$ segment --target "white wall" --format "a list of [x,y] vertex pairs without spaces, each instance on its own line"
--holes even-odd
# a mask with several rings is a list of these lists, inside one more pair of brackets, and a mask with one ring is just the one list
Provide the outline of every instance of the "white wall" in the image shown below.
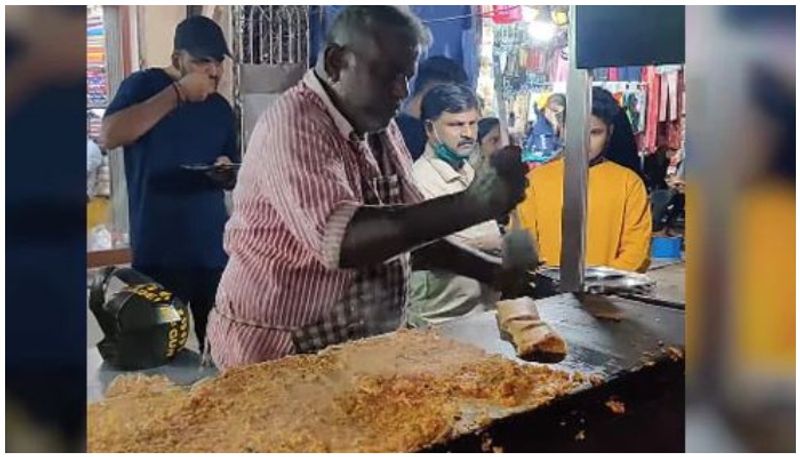
[[179,22],[186,18],[186,5],[171,5],[167,6],[137,6],[138,28],[138,38],[141,68],[164,67],[171,65],[171,58],[175,28]]

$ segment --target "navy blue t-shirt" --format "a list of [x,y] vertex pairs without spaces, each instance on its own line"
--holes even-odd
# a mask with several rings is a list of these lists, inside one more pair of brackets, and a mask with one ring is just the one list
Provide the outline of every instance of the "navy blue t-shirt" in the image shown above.
[[403,137],[408,150],[411,154],[413,160],[416,161],[424,152],[427,141],[427,135],[422,121],[405,113],[400,113],[395,119]]
[[[125,171],[129,198],[130,224],[130,237],[134,267],[217,268],[223,268],[227,262],[222,240],[227,214],[224,201],[224,192],[202,173],[184,170],[181,165],[202,163],[211,165],[220,155],[226,155],[234,162],[239,162],[240,158],[236,143],[233,111],[224,97],[216,93],[199,103],[186,103],[168,114],[134,143],[124,148]],[[149,69],[134,73],[123,81],[105,115],[111,114],[147,100],[170,85],[173,80],[163,69]]]

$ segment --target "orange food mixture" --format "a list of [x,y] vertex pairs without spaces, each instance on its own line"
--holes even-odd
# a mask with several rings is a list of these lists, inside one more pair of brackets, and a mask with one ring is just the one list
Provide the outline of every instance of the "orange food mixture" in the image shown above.
[[495,417],[539,406],[584,385],[586,377],[538,365],[520,364],[438,335],[433,331],[403,331],[331,348],[316,355],[295,356],[231,370],[188,389],[174,386],[162,377],[123,376],[110,387],[106,399],[88,406],[88,450],[94,452],[316,452],[411,452],[484,426]]

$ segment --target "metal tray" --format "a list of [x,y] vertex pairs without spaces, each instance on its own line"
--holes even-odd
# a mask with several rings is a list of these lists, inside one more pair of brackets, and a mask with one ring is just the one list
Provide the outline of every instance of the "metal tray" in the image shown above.
[[[645,294],[651,293],[657,283],[645,274],[625,271],[603,266],[586,267],[584,278],[584,291],[588,293],[603,294],[618,292],[623,292]],[[557,267],[545,267],[538,272],[538,274],[552,281],[557,285],[560,280],[560,269]]]

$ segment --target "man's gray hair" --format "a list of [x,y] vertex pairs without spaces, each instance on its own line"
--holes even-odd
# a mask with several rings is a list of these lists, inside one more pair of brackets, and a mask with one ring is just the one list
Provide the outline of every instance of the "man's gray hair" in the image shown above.
[[431,44],[432,38],[429,30],[407,6],[346,6],[336,18],[326,37],[327,44],[336,44],[341,45],[348,44],[383,27],[399,27],[408,33],[410,38],[414,39],[416,43],[425,48]]

